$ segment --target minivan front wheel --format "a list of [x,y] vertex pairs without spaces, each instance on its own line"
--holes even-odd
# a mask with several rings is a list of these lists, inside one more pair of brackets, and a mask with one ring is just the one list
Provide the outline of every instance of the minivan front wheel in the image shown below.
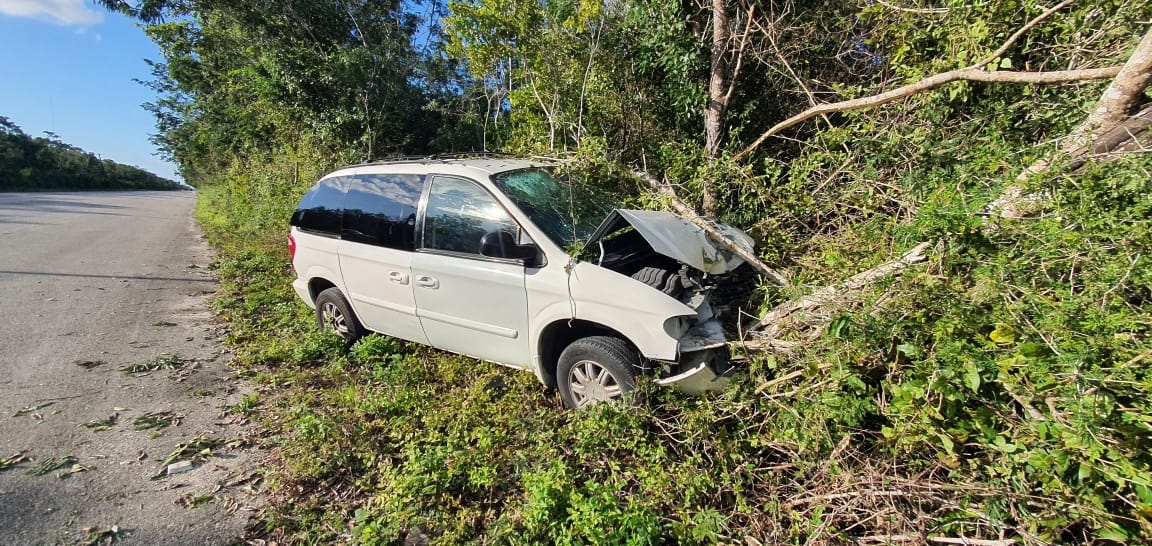
[[557,385],[565,406],[571,409],[578,408],[593,403],[618,399],[635,387],[635,372],[639,366],[639,356],[626,342],[618,338],[603,336],[591,336],[574,341],[564,349],[559,358],[557,368]]
[[315,303],[317,323],[321,330],[334,333],[342,337],[349,345],[364,335],[363,329],[352,311],[351,307],[339,289],[333,287],[322,291],[317,297]]

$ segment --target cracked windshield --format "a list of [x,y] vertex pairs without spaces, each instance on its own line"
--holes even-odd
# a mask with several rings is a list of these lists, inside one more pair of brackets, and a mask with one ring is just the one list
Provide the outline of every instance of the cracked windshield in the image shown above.
[[563,248],[581,247],[609,213],[621,204],[622,198],[607,190],[592,187],[568,176],[556,175],[542,169],[527,169],[502,173],[492,177],[495,184],[516,203],[548,237]]

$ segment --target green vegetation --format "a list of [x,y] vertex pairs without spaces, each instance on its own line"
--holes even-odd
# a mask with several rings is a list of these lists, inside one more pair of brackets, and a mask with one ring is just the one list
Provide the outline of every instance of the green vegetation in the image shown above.
[[100,158],[96,155],[62,142],[54,134],[48,133],[47,138],[29,136],[6,117],[0,116],[0,191],[102,190],[177,190],[186,188],[178,182],[163,178],[139,168]]
[[[275,500],[262,519],[263,530],[278,541],[389,543],[423,535],[435,542],[697,544],[722,542],[882,544],[950,537],[1044,543],[1136,544],[1152,541],[1152,379],[1148,372],[1152,347],[1152,156],[1144,152],[1067,169],[1060,162],[1022,182],[1034,201],[1026,218],[989,216],[988,205],[1081,121],[1108,81],[1053,86],[958,82],[883,107],[818,116],[741,155],[764,130],[817,101],[867,96],[984,58],[1047,7],[1031,2],[920,2],[911,9],[886,3],[728,4],[729,19],[743,58],[726,113],[722,154],[708,154],[704,126],[711,63],[710,10],[659,0],[613,3],[483,0],[429,6],[445,23],[425,44],[413,17],[398,3],[363,2],[171,0],[109,4],[140,17],[166,56],[156,67],[161,144],[201,193],[197,217],[220,254],[218,311],[230,324],[237,365],[263,387],[237,410],[261,415],[279,463],[271,478]],[[790,276],[793,288],[761,287],[739,307],[752,315],[890,260],[920,242],[931,242],[929,261],[841,301],[821,334],[788,353],[750,353],[745,376],[719,397],[693,398],[643,385],[643,403],[567,412],[530,375],[374,336],[345,351],[339,341],[315,332],[313,316],[292,293],[284,239],[290,210],[312,181],[336,164],[395,153],[485,148],[571,157],[596,181],[637,164],[674,182],[680,198],[695,206],[715,194],[718,216],[758,237],[760,257]],[[1066,4],[1007,49],[984,72],[1106,67],[1124,63],[1152,16],[1149,3],[1104,0]],[[636,199],[654,207],[664,204],[633,187]]]

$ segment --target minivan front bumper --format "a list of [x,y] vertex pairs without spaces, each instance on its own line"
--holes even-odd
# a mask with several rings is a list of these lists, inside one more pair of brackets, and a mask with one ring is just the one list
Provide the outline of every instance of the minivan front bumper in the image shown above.
[[733,369],[729,361],[727,346],[684,354],[680,363],[672,363],[673,375],[657,379],[654,382],[663,386],[670,386],[690,395],[698,395],[709,392],[718,392],[723,390],[730,382]]
[[677,362],[666,363],[665,376],[656,380],[657,384],[674,387],[688,394],[695,395],[723,390],[730,380],[731,365],[729,359],[730,355],[722,326],[717,318],[710,318],[690,328],[679,340]]

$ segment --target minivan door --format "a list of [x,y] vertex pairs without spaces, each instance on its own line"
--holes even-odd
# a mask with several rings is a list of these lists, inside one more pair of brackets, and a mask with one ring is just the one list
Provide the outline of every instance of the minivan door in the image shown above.
[[416,215],[425,177],[413,174],[357,174],[347,179],[339,252],[340,266],[350,301],[358,318],[367,329],[426,345],[428,341],[417,315],[412,282],[412,259],[414,255]]
[[492,245],[515,238],[518,225],[495,198],[475,182],[457,177],[435,176],[431,181],[419,237],[420,247],[412,258],[412,281],[418,315],[429,342],[434,347],[519,368],[529,368],[528,313],[523,260],[494,256],[492,251],[481,253],[482,244]]

